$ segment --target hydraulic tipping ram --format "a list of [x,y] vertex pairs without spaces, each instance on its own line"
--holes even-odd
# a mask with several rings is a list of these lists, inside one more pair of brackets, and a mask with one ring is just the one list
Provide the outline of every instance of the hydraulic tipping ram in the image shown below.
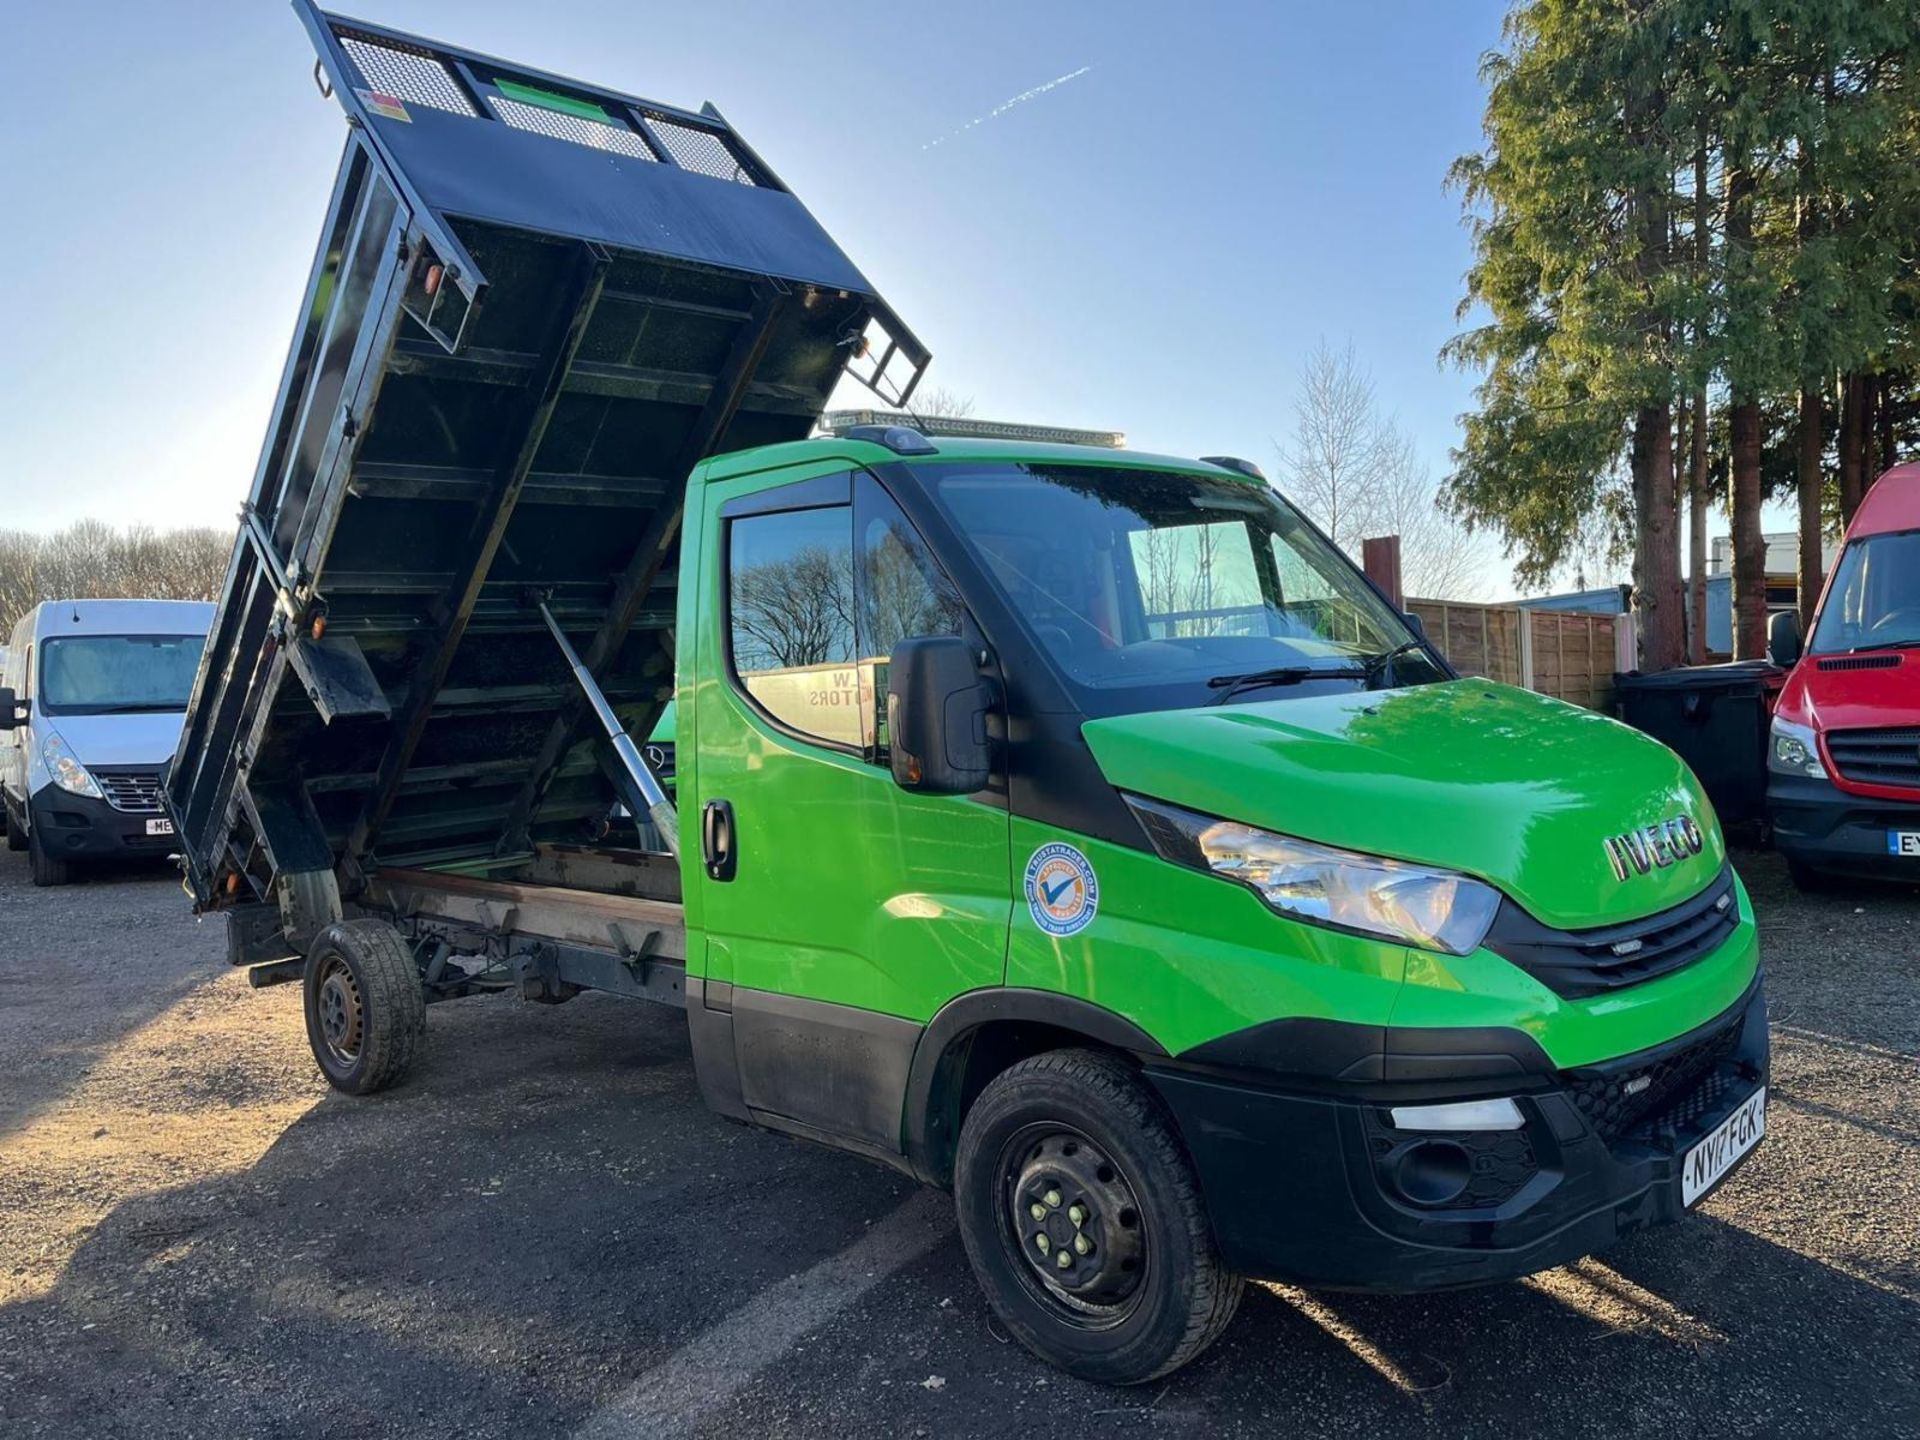
[[566,659],[579,686],[598,719],[625,777],[626,802],[636,816],[644,812],[651,818],[669,854],[679,855],[677,812],[633,739],[629,736],[608,700],[556,621],[544,599],[536,604],[544,623]]

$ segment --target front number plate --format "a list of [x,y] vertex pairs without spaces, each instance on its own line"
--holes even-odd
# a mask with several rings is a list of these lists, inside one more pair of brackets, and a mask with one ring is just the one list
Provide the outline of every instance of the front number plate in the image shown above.
[[1691,1206],[1719,1180],[1733,1165],[1762,1139],[1765,1133],[1766,1088],[1762,1085],[1721,1124],[1686,1154],[1681,1182],[1683,1205]]
[[1920,832],[1888,831],[1888,853],[1898,856],[1920,858]]
[[164,836],[174,834],[174,827],[171,819],[161,818],[150,818],[145,823],[145,833],[150,836]]

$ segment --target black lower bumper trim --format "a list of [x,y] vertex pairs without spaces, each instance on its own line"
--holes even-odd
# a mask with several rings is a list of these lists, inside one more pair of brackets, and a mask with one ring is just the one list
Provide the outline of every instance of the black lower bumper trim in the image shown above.
[[[1629,1233],[1682,1216],[1681,1169],[1687,1152],[1766,1082],[1768,1051],[1765,999],[1757,985],[1719,1022],[1738,1036],[1689,1089],[1627,1129],[1609,1135],[1576,1104],[1570,1079],[1514,1096],[1527,1122],[1524,1131],[1470,1136],[1395,1131],[1381,1099],[1271,1090],[1185,1068],[1148,1065],[1146,1073],[1174,1114],[1199,1171],[1217,1240],[1228,1265],[1252,1277],[1337,1289],[1424,1291],[1516,1278],[1599,1251]],[[1609,1067],[1634,1075],[1646,1057],[1624,1057]]]
[[29,799],[29,831],[37,835],[39,844],[54,860],[164,857],[179,848],[174,834],[147,835],[147,822],[166,818],[159,814],[122,812],[102,800],[50,788],[42,790]]
[[1827,780],[1775,774],[1769,777],[1767,805],[1776,848],[1791,860],[1818,871],[1920,883],[1920,857],[1892,854],[1888,835],[1903,831],[1920,832],[1920,794],[1911,802],[1863,797],[1845,792]]

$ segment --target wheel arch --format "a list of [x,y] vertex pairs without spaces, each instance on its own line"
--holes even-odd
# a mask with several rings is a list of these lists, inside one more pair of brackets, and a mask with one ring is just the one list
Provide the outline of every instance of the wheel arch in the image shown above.
[[1134,1059],[1163,1057],[1168,1053],[1146,1030],[1124,1016],[1088,1001],[1050,991],[1012,987],[997,987],[964,993],[947,1003],[929,1022],[915,1047],[904,1099],[902,1136],[904,1153],[915,1174],[926,1183],[950,1187],[959,1127],[971,1102],[994,1076],[1021,1060],[1049,1050],[1085,1046],[1120,1052]]

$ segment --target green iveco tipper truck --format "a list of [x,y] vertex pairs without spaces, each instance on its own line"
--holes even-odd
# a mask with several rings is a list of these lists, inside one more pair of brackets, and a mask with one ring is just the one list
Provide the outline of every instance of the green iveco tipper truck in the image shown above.
[[[697,1080],[714,1110],[872,1158],[953,1191],[964,1248],[995,1313],[1029,1348],[1079,1376],[1138,1383],[1192,1359],[1229,1323],[1245,1278],[1410,1291],[1524,1276],[1685,1216],[1763,1136],[1769,1048],[1754,919],[1700,785],[1671,751],[1599,714],[1453,672],[1414,625],[1246,463],[868,430],[805,438],[843,373],[904,403],[927,357],[854,267],[716,111],[685,112],[310,10],[325,77],[354,122],[325,238],[167,792],[197,905],[227,914],[230,954],[259,984],[301,983],[313,1053],[333,1086],[358,1095],[394,1083],[418,1057],[431,1004],[493,991],[554,1003],[591,989],[683,1006]],[[675,703],[672,791],[652,728]]]

